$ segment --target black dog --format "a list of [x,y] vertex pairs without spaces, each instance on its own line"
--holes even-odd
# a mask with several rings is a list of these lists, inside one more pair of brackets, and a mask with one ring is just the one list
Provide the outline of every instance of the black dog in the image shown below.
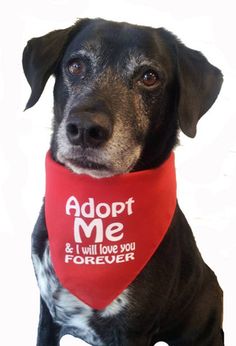
[[[55,75],[53,133],[51,143],[52,158],[77,173],[83,173],[98,177],[102,177],[157,167],[167,159],[177,141],[179,127],[188,136],[195,137],[197,121],[213,104],[221,88],[222,74],[218,69],[210,64],[202,54],[186,47],[171,33],[162,28],[157,29],[96,19],[84,19],[69,28],[52,32],[44,36],[30,40],[25,48],[23,58],[24,71],[33,92],[25,108],[32,107],[38,100],[50,75]],[[94,310],[80,301],[60,285],[51,264],[47,232],[43,207],[33,233],[32,242],[32,254],[34,266],[41,293],[41,309],[37,346],[57,346],[63,334],[71,334],[96,346],[108,345],[139,346],[153,345],[160,340],[175,346],[223,346],[222,317],[222,293],[214,274],[204,262],[196,246],[192,232],[183,214],[177,204],[174,217],[162,244],[143,270],[129,287],[110,305],[102,311]]]

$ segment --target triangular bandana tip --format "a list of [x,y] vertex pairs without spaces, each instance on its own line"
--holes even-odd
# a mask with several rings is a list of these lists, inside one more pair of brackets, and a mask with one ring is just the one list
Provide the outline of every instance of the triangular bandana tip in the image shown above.
[[108,178],[96,179],[88,176],[75,174],[53,160],[49,151],[46,157],[46,190],[45,201],[46,221],[52,262],[60,283],[74,295],[88,305],[96,309],[103,309],[107,306],[135,279],[158,248],[168,229],[174,214],[176,206],[176,184],[174,158],[173,152],[161,166],[155,169],[121,175]]

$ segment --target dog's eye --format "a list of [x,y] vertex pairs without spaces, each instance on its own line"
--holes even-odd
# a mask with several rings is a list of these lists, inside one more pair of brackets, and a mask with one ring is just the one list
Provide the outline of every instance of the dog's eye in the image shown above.
[[158,84],[159,83],[159,79],[158,75],[155,71],[151,70],[147,70],[142,76],[140,80],[143,85],[147,87],[152,87]]
[[78,60],[73,60],[68,63],[68,71],[71,73],[69,74],[75,75],[79,75],[83,72],[84,68],[84,63],[77,59]]

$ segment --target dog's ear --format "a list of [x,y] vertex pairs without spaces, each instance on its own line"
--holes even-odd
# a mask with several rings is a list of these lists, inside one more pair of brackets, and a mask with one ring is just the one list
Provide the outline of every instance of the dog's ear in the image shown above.
[[199,119],[205,114],[215,101],[221,88],[223,77],[220,70],[208,62],[208,60],[199,52],[186,47],[182,43],[178,42],[177,47],[178,75],[179,85],[180,89],[178,110],[179,122],[181,130],[188,136],[193,138],[196,134],[196,126]]
[[24,50],[23,55],[23,67],[25,75],[30,85],[31,89],[31,95],[27,103],[26,108],[27,109],[33,106],[37,102],[41,95],[44,89],[46,83],[50,75],[54,73],[59,62],[63,54],[66,45],[72,37],[74,33],[79,31],[89,20],[88,19],[84,19],[77,22],[72,26],[68,28],[60,30],[56,30],[49,33],[43,36],[36,38],[31,39],[27,44]]
[[34,38],[28,41],[27,45],[24,50],[23,55],[23,67],[25,75],[31,88],[31,95],[27,103],[26,108],[27,109],[33,106],[37,102],[40,97],[42,93],[46,83],[51,74],[55,71],[57,64],[69,35],[71,28],[66,29],[53,31],[41,37]]
[[173,34],[163,28],[159,28],[158,33],[171,50],[177,67],[177,77],[179,85],[178,117],[181,130],[188,136],[193,138],[196,134],[196,128],[198,120],[204,115],[213,104],[217,97],[223,81],[223,77],[220,70],[208,62],[208,61],[199,51],[193,50],[187,47]]

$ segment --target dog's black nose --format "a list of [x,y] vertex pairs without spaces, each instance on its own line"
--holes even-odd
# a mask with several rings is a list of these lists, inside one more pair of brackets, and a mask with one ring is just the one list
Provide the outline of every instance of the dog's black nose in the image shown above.
[[67,122],[66,126],[66,130],[67,136],[69,140],[72,145],[79,145],[85,147],[97,147],[102,145],[106,143],[110,137],[112,130],[110,122],[105,116],[98,114],[99,115],[91,114],[82,114],[74,116],[70,116]]

